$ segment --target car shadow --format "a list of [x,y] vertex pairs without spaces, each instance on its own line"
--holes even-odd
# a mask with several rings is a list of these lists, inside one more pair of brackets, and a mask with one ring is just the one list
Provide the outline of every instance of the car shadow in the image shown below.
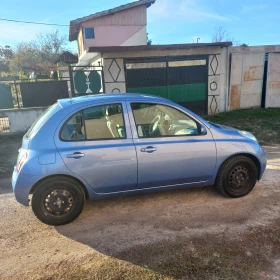
[[[71,239],[89,246],[99,253],[132,263],[142,267],[147,267],[157,270],[157,264],[154,257],[152,261],[148,260],[151,255],[151,250],[157,253],[157,245],[164,243],[165,248],[170,243],[177,239],[184,240],[189,237],[189,233],[195,234],[196,231],[203,230],[203,227],[215,222],[215,215],[220,212],[220,207],[219,203],[225,203],[232,200],[224,198],[212,187],[200,188],[172,191],[105,200],[103,201],[88,201],[83,212],[79,218],[70,224],[56,227],[58,233]],[[226,221],[228,215],[223,218]],[[168,254],[168,250],[164,252]]]

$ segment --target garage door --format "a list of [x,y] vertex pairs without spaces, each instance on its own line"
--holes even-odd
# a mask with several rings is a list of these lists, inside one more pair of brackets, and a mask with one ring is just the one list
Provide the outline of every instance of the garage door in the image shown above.
[[141,93],[150,94],[167,98],[201,115],[207,114],[207,57],[188,57],[187,59],[181,58],[166,58],[165,61],[161,61],[153,59],[141,60],[125,60],[126,72],[126,80],[127,92],[134,93]]

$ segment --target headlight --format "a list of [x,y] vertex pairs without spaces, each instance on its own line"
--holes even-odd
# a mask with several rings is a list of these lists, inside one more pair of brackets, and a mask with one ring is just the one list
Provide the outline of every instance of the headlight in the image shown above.
[[256,138],[252,133],[245,131],[239,131],[241,130],[237,131],[243,136],[254,141],[258,142]]

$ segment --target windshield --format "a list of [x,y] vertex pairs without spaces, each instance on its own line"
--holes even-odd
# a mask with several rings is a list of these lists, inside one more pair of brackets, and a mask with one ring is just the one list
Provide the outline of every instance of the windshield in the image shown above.
[[27,132],[24,137],[27,139],[29,139],[36,134],[43,125],[44,124],[45,124],[48,119],[61,109],[61,108],[56,102],[55,104],[51,106],[40,115],[35,121],[32,125]]

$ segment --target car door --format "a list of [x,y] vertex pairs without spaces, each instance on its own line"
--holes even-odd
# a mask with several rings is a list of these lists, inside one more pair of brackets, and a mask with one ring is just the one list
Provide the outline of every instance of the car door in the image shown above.
[[55,143],[59,153],[69,170],[74,173],[80,176],[98,193],[108,193],[132,190],[136,188],[137,180],[137,161],[135,147],[134,148],[126,107],[120,102],[93,106],[86,108],[75,113],[67,119],[56,134],[55,139]]
[[127,107],[128,107],[133,136],[133,140],[136,147],[138,162],[138,188],[142,189],[147,188],[204,182],[210,180],[213,175],[216,164],[216,146],[211,134],[207,129],[180,109],[164,104],[145,102],[128,102]]

